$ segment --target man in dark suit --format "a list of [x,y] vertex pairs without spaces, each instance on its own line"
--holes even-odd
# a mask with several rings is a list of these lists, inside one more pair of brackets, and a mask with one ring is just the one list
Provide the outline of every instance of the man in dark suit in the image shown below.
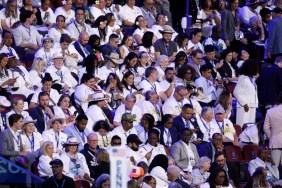
[[36,127],[38,132],[42,133],[47,127],[47,121],[53,117],[54,115],[54,111],[53,106],[49,106],[49,97],[48,93],[44,92],[40,92],[38,96],[38,101],[39,103],[36,107],[30,111],[30,115],[33,119],[37,119],[37,123],[36,121],[35,126]]
[[190,188],[190,186],[185,182],[180,179],[180,168],[174,165],[170,165],[167,169],[167,176],[169,181],[171,182],[175,182],[181,185],[182,187],[183,188]]
[[262,25],[264,30],[265,38],[266,40],[268,37],[268,25],[271,20],[271,15],[272,17],[271,10],[267,8],[263,8],[260,10],[260,14],[262,21]]
[[89,40],[89,35],[86,31],[82,31],[79,36],[79,39],[73,44],[75,48],[78,52],[83,58],[84,60],[88,55],[93,54],[93,52],[90,45],[88,44]]
[[205,156],[210,158],[213,163],[214,161],[214,155],[216,151],[222,151],[224,150],[223,139],[222,135],[219,133],[215,133],[212,135],[212,139],[211,142],[208,142],[200,147],[199,152],[199,156],[201,157]]
[[219,61],[216,59],[215,58],[216,51],[214,46],[212,45],[206,45],[204,48],[206,56],[203,58],[203,62],[204,60],[205,64],[208,64],[213,67],[212,72],[212,77],[215,79],[220,77],[219,72],[218,74],[217,69],[219,69],[223,64],[222,60],[219,64]]
[[282,55],[282,16],[282,9],[279,7],[277,7],[273,9],[273,15],[272,13],[273,19],[269,22],[268,29],[268,38],[267,49],[268,57],[273,61],[274,61],[276,57]]
[[109,56],[112,54],[110,53],[115,53],[119,54],[119,58],[122,58],[118,47],[119,39],[118,35],[117,35],[113,33],[109,37],[109,42],[105,45],[103,46],[102,50],[101,50],[104,57]]
[[279,102],[279,95],[282,90],[282,56],[276,57],[275,64],[270,67],[269,67],[262,71],[256,82],[257,82],[259,101],[259,102],[263,108],[263,114],[265,115],[267,109],[271,108]]
[[163,116],[163,126],[159,126],[158,128],[160,132],[160,144],[161,144],[169,148],[172,145],[176,142],[177,142],[177,132],[175,128],[173,127],[172,126],[173,123],[173,119],[171,115],[167,114]]
[[10,101],[8,100],[7,99],[5,96],[0,96],[0,132],[4,131],[7,127],[6,118],[6,112],[4,112],[6,107],[10,107],[11,105]]
[[181,131],[185,128],[189,128],[193,133],[196,133],[196,135],[194,134],[194,137],[202,140],[203,138],[203,134],[200,129],[195,117],[193,117],[194,111],[193,112],[193,107],[189,104],[185,104],[184,106],[183,104],[182,110],[180,115],[174,118],[173,123],[173,127],[177,130],[178,140],[180,139],[181,135]]
[[21,130],[23,123],[23,119],[22,115],[18,114],[12,114],[8,119],[10,127],[1,132],[0,141],[0,155],[12,161],[15,161],[16,158],[20,156],[24,156],[28,154],[28,152],[24,151],[23,150],[23,146],[21,138],[19,134],[18,130]]

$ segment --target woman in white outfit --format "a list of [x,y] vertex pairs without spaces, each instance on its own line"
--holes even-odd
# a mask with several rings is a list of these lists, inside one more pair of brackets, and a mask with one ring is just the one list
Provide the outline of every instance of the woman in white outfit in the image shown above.
[[237,107],[236,124],[240,125],[241,127],[246,123],[252,123],[256,121],[256,109],[258,106],[258,98],[257,94],[256,77],[255,77],[258,73],[258,65],[255,61],[251,60],[247,60],[242,66],[239,71],[240,75],[238,82],[235,88],[233,93],[235,97],[237,100]]

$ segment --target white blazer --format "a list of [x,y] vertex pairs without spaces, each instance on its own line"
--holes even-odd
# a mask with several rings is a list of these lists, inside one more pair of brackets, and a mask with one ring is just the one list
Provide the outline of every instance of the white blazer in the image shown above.
[[47,129],[49,130],[45,130],[42,134],[44,143],[45,141],[49,141],[53,142],[54,148],[55,153],[58,149],[62,151],[63,151],[63,144],[67,142],[67,137],[68,137],[65,133],[61,132],[59,134],[59,139],[58,144],[55,137],[55,133],[53,129]]
[[40,156],[38,166],[37,165],[39,175],[40,177],[44,177],[48,176],[49,177],[53,175],[52,168],[51,170],[51,165],[49,164],[52,160],[56,159],[60,159],[60,157],[57,153],[53,153],[53,159],[46,155],[42,155]]

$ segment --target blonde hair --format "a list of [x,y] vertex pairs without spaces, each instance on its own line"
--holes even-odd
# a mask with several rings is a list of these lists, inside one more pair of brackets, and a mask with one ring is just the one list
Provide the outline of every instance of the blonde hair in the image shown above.
[[41,149],[41,153],[44,155],[48,155],[46,151],[46,148],[51,145],[53,145],[53,142],[49,141],[45,141],[42,145]]
[[32,70],[36,70],[36,71],[40,69],[41,66],[45,66],[45,69],[47,67],[47,63],[41,58],[34,58],[33,63],[31,68]]
[[96,154],[97,157],[96,158],[97,162],[99,163],[106,162],[104,163],[109,163],[110,161],[109,160],[109,156],[108,152],[104,149],[99,149]]

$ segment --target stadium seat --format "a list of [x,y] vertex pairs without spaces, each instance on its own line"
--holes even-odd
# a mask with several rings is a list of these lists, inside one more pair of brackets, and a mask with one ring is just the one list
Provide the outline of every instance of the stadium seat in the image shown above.
[[244,160],[249,161],[256,158],[257,156],[258,150],[259,152],[259,147],[258,145],[250,144],[249,145],[245,145],[243,148],[243,152]]
[[240,137],[238,136],[242,133],[242,129],[240,125],[234,125],[236,124],[233,125],[236,132],[237,137]]
[[242,157],[241,148],[238,146],[234,146],[234,145],[232,146],[228,146],[225,148],[227,161],[232,162],[240,162],[242,161]]
[[76,188],[91,188],[90,183],[89,181],[85,180],[76,180],[75,182]]

